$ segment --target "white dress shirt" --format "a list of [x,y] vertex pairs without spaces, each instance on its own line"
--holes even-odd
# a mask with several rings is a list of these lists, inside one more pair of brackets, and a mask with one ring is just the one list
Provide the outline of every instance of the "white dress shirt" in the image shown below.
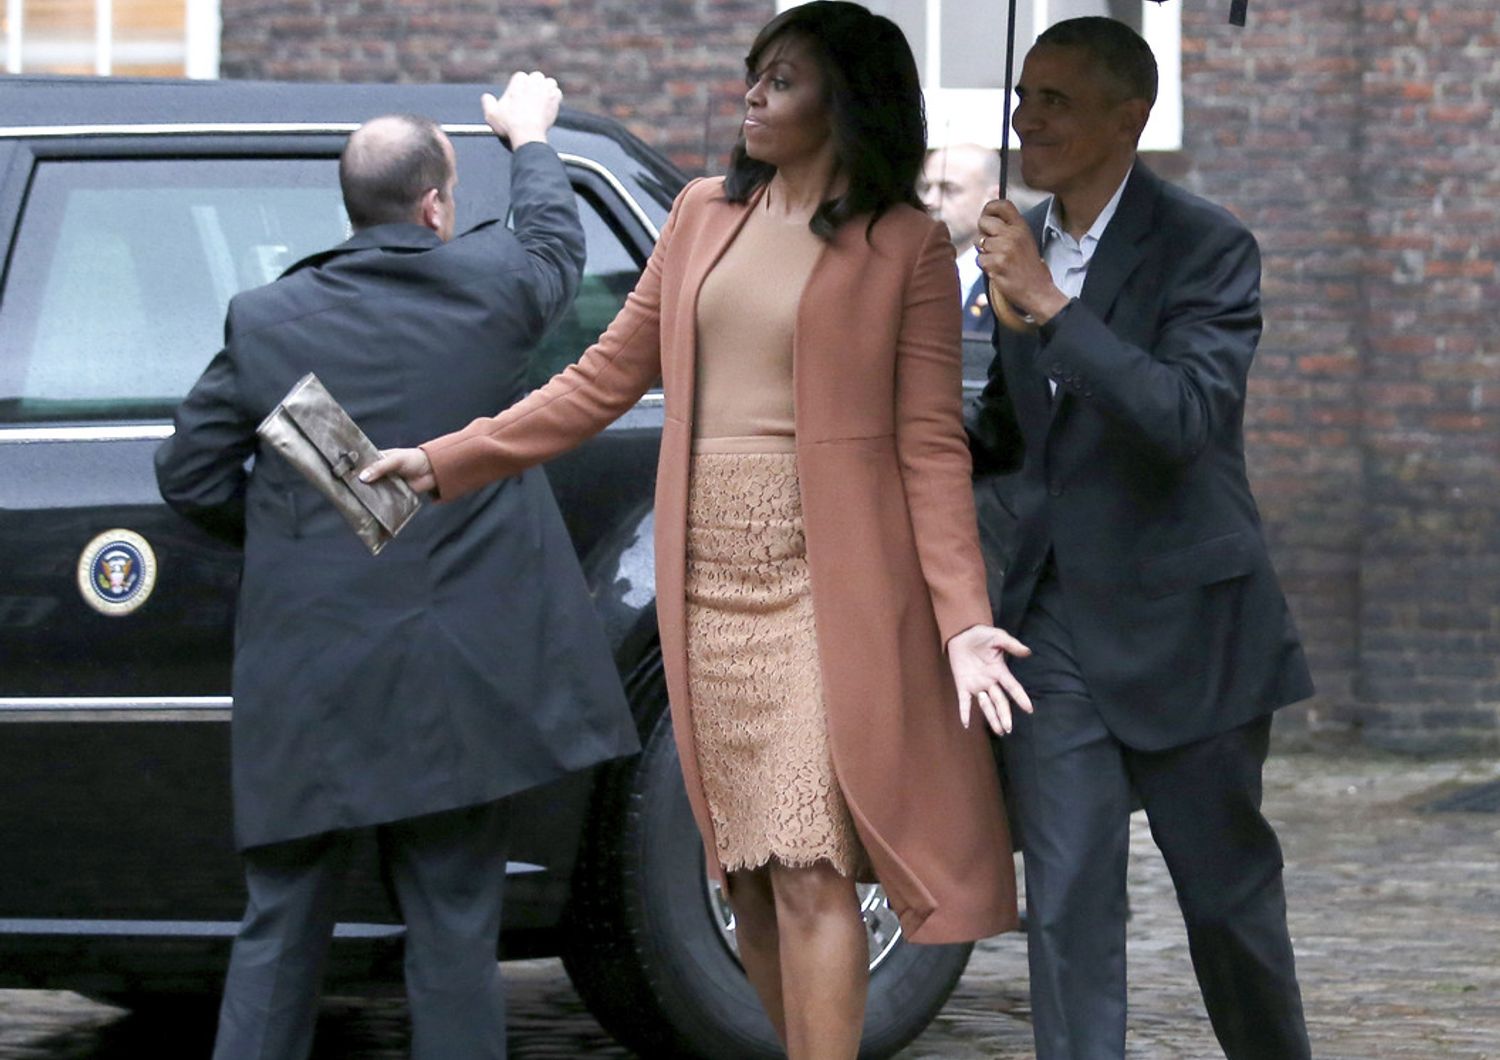
[[960,305],[965,304],[970,290],[983,274],[978,261],[978,250],[974,249],[961,254],[957,257],[957,262],[960,284]]

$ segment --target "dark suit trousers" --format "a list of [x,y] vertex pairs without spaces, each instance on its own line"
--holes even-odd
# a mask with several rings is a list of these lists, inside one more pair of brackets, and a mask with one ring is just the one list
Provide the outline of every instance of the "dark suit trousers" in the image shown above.
[[[498,1060],[506,1055],[504,994],[496,954],[506,862],[510,807],[503,801],[396,822],[376,829],[383,865],[393,886],[405,925],[405,976],[411,1019],[413,1060]],[[233,948],[220,1013],[214,1060],[302,1060],[311,1054],[323,970],[334,925],[337,895],[348,864],[353,833],[336,832],[252,849],[244,854],[250,902]]]
[[1032,1011],[1038,1060],[1116,1060],[1125,1054],[1126,875],[1132,788],[1145,808],[1154,840],[1165,858],[1186,923],[1192,961],[1215,1034],[1230,1060],[1296,1060],[1310,1055],[1285,912],[1281,852],[1275,834],[1260,812],[1262,773],[1270,732],[1270,715],[1228,732],[1162,752],[1142,752],[1120,743],[1102,721],[1075,660],[1060,588],[1054,575],[1043,581],[1019,633],[1035,654],[1012,665],[1036,707],[1033,716],[1018,712],[1014,732],[1001,743],[1023,837]]

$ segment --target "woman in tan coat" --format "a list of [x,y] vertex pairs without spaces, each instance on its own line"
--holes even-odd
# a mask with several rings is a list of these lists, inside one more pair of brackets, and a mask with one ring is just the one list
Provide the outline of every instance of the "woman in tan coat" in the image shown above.
[[364,474],[369,480],[392,471],[448,499],[567,451],[621,416],[660,378],[666,400],[656,498],[657,614],[674,726],[688,795],[709,859],[726,880],[744,966],[792,1058],[855,1056],[867,987],[867,948],[853,882],[877,877],[913,943],[970,940],[1013,928],[1016,918],[1010,843],[986,733],[968,724],[971,699],[996,732],[1008,731],[1010,702],[1030,709],[1003,658],[1026,650],[990,622],[961,417],[957,275],[945,229],[920,210],[915,185],[925,151],[920,92],[912,52],[894,24],[852,3],[820,2],[788,9],[764,28],[747,55],[747,115],[728,178],[693,181],[678,198],[640,282],[606,333],[577,362],[508,411],[412,450],[392,450]]

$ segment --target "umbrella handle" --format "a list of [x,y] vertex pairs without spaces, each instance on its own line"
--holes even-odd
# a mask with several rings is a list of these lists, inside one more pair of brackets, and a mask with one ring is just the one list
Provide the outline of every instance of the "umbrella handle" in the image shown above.
[[989,279],[987,285],[990,307],[998,322],[1009,331],[1020,333],[1035,331],[1038,326],[1032,317],[1020,313],[998,290],[993,279]]

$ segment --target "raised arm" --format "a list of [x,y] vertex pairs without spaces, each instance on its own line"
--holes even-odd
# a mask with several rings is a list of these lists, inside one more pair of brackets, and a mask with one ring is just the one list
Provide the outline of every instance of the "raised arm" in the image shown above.
[[663,265],[671,248],[681,196],[638,283],[603,336],[575,363],[554,376],[549,382],[497,416],[477,419],[461,430],[433,440],[414,450],[392,449],[360,474],[368,482],[396,473],[417,490],[436,490],[443,499],[453,499],[485,484],[556,457],[587,440],[630,409],[660,377],[660,319]]
[[514,74],[502,96],[482,95],[483,116],[493,131],[510,142],[514,154],[510,176],[514,234],[528,256],[530,280],[522,286],[529,303],[533,340],[537,340],[561,317],[576,296],[585,262],[584,236],[572,187],[560,159],[546,141],[557,116],[563,95],[554,80],[538,72]]

